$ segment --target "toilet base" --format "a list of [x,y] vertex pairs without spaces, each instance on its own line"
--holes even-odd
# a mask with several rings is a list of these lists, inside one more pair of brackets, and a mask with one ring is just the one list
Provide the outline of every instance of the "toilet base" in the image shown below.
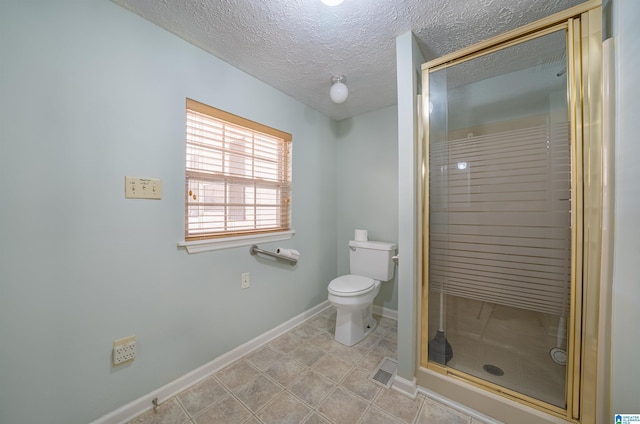
[[335,340],[340,343],[347,346],[352,346],[364,339],[368,335],[376,328],[377,322],[372,316],[372,306],[371,304],[366,307],[361,309],[354,309],[337,307],[335,336]]

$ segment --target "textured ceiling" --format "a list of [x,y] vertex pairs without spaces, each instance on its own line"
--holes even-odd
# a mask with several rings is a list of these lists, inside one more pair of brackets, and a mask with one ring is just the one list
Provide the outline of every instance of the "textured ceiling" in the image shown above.
[[[331,8],[316,0],[111,0],[122,6],[330,117],[339,120],[396,104],[396,82],[395,37],[409,31],[413,32],[427,61],[578,4],[584,0],[346,0],[340,5]],[[329,100],[330,77],[341,74],[347,77],[349,96],[345,103],[337,105]]]

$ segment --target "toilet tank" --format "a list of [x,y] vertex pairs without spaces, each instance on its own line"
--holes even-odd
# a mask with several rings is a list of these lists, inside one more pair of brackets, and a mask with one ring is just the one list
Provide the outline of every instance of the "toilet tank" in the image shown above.
[[393,278],[395,268],[391,258],[396,254],[397,244],[393,243],[374,241],[349,241],[349,248],[350,273],[367,277],[380,281],[387,281]]

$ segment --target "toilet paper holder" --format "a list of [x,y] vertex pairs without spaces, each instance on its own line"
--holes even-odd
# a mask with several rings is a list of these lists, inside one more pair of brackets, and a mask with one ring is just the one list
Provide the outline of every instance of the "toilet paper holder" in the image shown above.
[[252,255],[261,254],[278,259],[285,260],[283,261],[288,261],[291,266],[295,265],[298,259],[290,257],[277,254],[277,253],[266,250],[260,248],[256,245],[252,245],[250,248],[250,254]]

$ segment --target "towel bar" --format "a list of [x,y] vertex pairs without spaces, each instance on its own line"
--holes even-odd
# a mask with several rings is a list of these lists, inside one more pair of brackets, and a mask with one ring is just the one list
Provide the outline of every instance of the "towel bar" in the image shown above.
[[250,248],[250,254],[252,255],[261,254],[272,257],[277,259],[281,259],[289,262],[292,266],[296,264],[297,263],[297,259],[281,255],[278,254],[273,252],[262,249],[261,249],[256,245],[252,245]]

